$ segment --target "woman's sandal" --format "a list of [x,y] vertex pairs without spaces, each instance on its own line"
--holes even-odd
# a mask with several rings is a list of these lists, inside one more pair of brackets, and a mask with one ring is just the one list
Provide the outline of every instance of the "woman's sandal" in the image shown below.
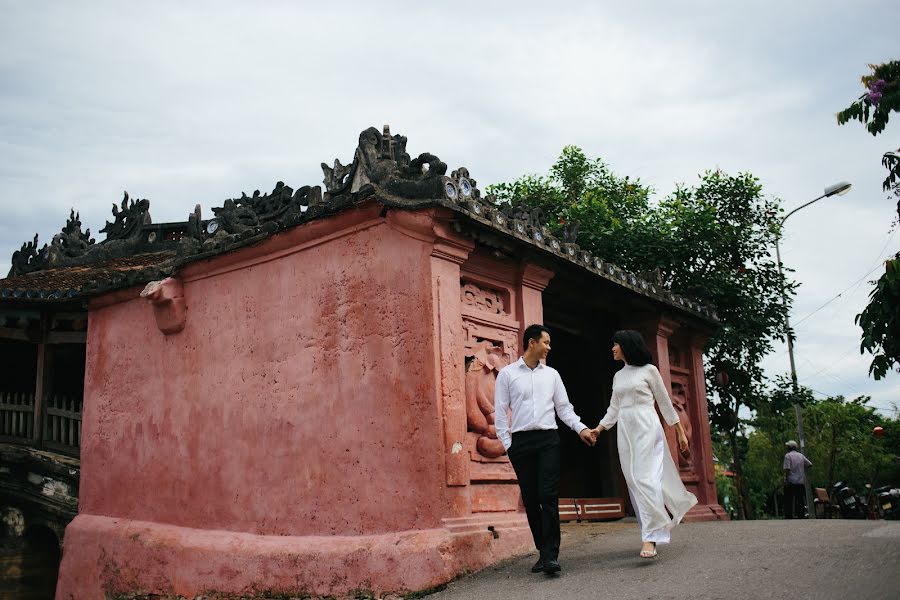
[[653,541],[654,550],[642,550],[639,557],[647,559],[654,559],[657,555],[656,545]]

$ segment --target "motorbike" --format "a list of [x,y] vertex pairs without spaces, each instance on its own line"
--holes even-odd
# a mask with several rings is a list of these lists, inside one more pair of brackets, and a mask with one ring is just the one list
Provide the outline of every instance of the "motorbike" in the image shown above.
[[854,489],[846,485],[842,482],[836,482],[831,489],[830,500],[833,507],[836,507],[840,514],[841,518],[850,519],[865,519],[868,514],[868,508],[864,499],[856,493]]
[[872,496],[870,512],[881,518],[889,520],[900,520],[900,487],[893,487],[888,485],[873,489],[871,495]]

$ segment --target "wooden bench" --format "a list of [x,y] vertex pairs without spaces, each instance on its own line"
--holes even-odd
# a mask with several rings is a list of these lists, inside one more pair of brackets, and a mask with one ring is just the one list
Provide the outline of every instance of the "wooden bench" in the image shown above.
[[833,518],[837,510],[838,509],[831,504],[827,490],[823,488],[814,488],[814,498],[813,500],[815,513],[818,519],[820,506],[822,509],[822,518]]
[[595,520],[603,520],[623,518],[626,514],[623,498],[559,498],[560,522],[577,521],[581,522]]

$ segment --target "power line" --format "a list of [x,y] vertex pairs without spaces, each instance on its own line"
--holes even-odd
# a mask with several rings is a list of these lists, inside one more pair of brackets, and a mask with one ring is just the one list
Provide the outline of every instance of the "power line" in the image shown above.
[[856,280],[843,290],[810,313],[794,323],[795,328],[808,319],[842,296],[844,293],[858,285],[867,277],[881,266],[882,256],[896,233],[896,228],[889,237],[885,244],[878,254],[873,267],[865,274]]

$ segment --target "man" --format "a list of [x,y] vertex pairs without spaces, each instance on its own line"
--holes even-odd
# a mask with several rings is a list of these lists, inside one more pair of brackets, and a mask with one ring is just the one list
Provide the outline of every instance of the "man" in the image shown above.
[[575,413],[558,372],[542,363],[550,351],[550,332],[545,326],[534,324],[526,329],[523,338],[524,354],[519,360],[503,368],[497,376],[494,396],[496,433],[507,452],[517,476],[529,524],[540,558],[531,570],[553,574],[561,570],[558,558],[560,542],[560,527],[558,501],[558,487],[560,475],[560,442],[554,413],[590,446],[596,444],[596,435],[581,422]]
[[804,455],[797,451],[798,446],[795,441],[791,440],[785,443],[787,451],[783,460],[784,478],[784,511],[786,519],[799,518],[804,518],[806,508],[805,497],[806,469],[813,465]]

